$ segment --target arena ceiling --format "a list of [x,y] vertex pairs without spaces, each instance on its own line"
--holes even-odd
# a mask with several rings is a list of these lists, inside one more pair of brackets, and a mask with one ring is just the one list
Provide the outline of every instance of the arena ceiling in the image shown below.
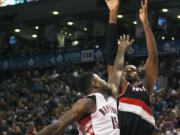
[[[27,4],[13,6],[5,7],[0,8],[0,30],[12,30],[18,28],[24,29],[24,33],[18,33],[21,35],[25,35],[27,36],[35,30],[31,29],[35,26],[54,24],[64,26],[66,26],[67,21],[81,21],[85,20],[96,19],[105,23],[107,22],[108,11],[105,4],[104,0],[40,0],[39,2],[29,3],[25,3]],[[180,21],[177,19],[177,15],[180,15],[180,0],[149,0],[149,10],[155,12],[153,13],[165,16],[175,22],[179,24]],[[137,15],[140,7],[140,0],[121,0],[120,6],[119,13],[125,15],[129,19],[133,21],[137,19]],[[162,8],[166,8],[170,10],[166,13],[162,13],[161,10]],[[59,11],[59,15],[54,16],[51,12],[54,11]]]

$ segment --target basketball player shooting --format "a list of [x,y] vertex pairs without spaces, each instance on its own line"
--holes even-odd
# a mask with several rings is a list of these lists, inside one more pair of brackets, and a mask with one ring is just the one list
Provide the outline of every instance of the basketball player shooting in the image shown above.
[[[152,33],[148,19],[148,0],[145,0],[145,4],[142,0],[141,3],[141,8],[139,11],[139,16],[140,20],[142,23],[145,33],[147,47],[148,53],[148,57],[146,61],[145,68],[145,77],[143,81],[140,81],[138,75],[137,68],[133,65],[128,65],[124,68],[123,75],[123,76],[120,83],[120,88],[118,92],[119,95],[117,97],[118,110],[119,128],[120,126],[121,135],[151,135],[154,130],[155,125],[155,121],[153,116],[152,114],[150,100],[151,102],[151,96],[152,96],[157,79],[158,75],[158,55],[157,51],[156,42]],[[107,50],[111,51],[107,51],[108,55],[108,72],[109,78],[112,74],[113,70],[112,62],[113,64],[113,55],[116,50],[114,46],[114,43],[115,45],[117,40],[116,37],[116,22],[118,22],[114,19],[113,21],[109,21],[109,25],[107,37]],[[111,16],[111,8],[110,11],[110,18],[116,18]]]

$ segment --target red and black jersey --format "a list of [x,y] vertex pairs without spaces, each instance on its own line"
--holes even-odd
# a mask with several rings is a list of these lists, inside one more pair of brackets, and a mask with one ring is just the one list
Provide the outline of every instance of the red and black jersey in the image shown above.
[[144,86],[140,83],[134,86],[131,84],[127,82],[124,89],[117,99],[118,105],[118,115],[120,130],[120,134],[123,135],[152,135],[155,125],[155,120],[152,113],[151,108],[151,106],[148,93]]

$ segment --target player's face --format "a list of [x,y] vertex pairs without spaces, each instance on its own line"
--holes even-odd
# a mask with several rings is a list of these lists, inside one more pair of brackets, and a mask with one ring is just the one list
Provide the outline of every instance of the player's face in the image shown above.
[[126,80],[130,82],[135,81],[137,81],[137,68],[133,65],[128,65],[124,68],[123,75]]

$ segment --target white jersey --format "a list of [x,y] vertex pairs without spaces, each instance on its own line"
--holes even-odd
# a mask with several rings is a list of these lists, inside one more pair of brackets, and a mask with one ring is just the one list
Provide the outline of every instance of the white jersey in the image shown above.
[[95,96],[96,102],[96,110],[93,114],[89,115],[78,121],[77,122],[79,133],[79,135],[118,135],[120,134],[119,125],[118,127],[117,109],[117,105],[116,100],[112,97],[111,96],[106,99],[105,99],[103,95],[99,93],[94,93],[88,96]]

